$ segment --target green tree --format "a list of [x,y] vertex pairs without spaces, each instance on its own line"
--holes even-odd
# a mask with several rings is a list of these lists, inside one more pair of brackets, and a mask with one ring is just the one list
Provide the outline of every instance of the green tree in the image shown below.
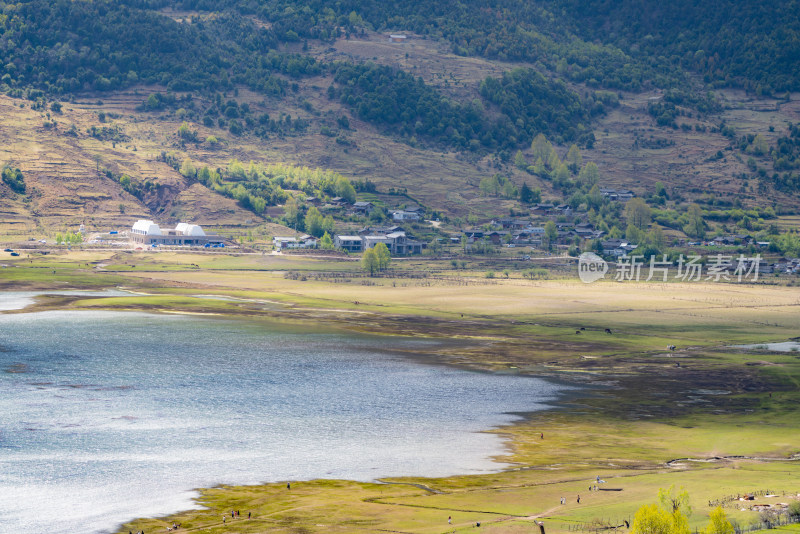
[[4,182],[15,192],[21,194],[25,193],[26,189],[26,186],[22,172],[19,168],[12,168],[8,166],[4,166],[1,173],[3,183]]
[[316,207],[311,207],[308,211],[305,218],[305,231],[309,234],[315,237],[321,237],[324,232],[324,218]]
[[363,252],[361,262],[361,266],[363,270],[369,272],[370,276],[373,276],[379,269],[379,261],[375,251],[373,248],[368,248]]
[[734,534],[735,530],[731,522],[727,518],[725,511],[721,507],[717,507],[709,513],[710,521],[708,526],[703,530],[703,534]]
[[648,233],[647,238],[647,242],[660,251],[663,251],[666,245],[666,238],[663,231],[660,226],[654,225],[650,232]]
[[[640,507],[634,516],[631,534],[679,534],[679,531],[674,530],[672,514],[654,504],[651,504]],[[685,534],[689,534],[687,529]]]
[[[430,254],[435,255],[439,254],[442,250],[443,246],[439,238],[434,235],[428,244],[427,249]],[[452,262],[456,262],[453,259]]]
[[294,197],[290,197],[286,201],[284,205],[284,216],[286,221],[291,227],[296,229],[299,213],[297,202]]
[[627,241],[634,244],[641,244],[643,241],[644,233],[641,229],[636,226],[632,224],[628,224],[626,230],[625,236]]
[[183,161],[180,170],[180,172],[184,177],[191,178],[195,177],[196,173],[196,169],[192,162],[190,158],[186,157]]
[[325,250],[330,250],[334,248],[333,239],[332,241],[331,235],[326,231],[320,240],[320,247]]
[[521,150],[518,150],[515,155],[514,162],[515,166],[523,170],[527,168],[528,163],[524,155]]
[[553,147],[546,137],[543,133],[539,133],[532,142],[531,147],[533,154],[533,160],[535,161],[541,159],[543,162],[547,160]]
[[688,495],[684,490],[677,494],[672,486],[667,490],[659,489],[659,501],[660,505],[652,504],[640,507],[634,517],[631,534],[689,534],[688,517],[691,513],[691,509],[688,504]]
[[356,201],[356,193],[355,189],[352,185],[348,179],[343,176],[339,175],[336,179],[335,189],[336,195],[342,197],[348,202],[352,204]]
[[705,224],[702,213],[702,209],[696,204],[691,204],[687,210],[686,216],[687,222],[683,229],[686,234],[692,237],[699,238],[703,238],[706,232],[705,228]]
[[486,196],[498,196],[501,190],[501,186],[499,178],[499,175],[496,174],[490,177],[485,177],[480,181],[479,186],[482,192]]
[[768,144],[766,140],[761,134],[757,134],[748,148],[748,151],[754,154],[759,155],[763,155],[769,152],[769,148]]
[[604,199],[598,185],[596,183],[589,191],[586,197],[587,206],[591,209],[598,210],[603,204]]
[[552,180],[557,186],[562,187],[570,183],[570,174],[568,169],[566,165],[562,163],[555,170],[552,176]]
[[548,250],[552,250],[553,247],[557,240],[557,236],[558,234],[556,224],[552,221],[548,221],[544,227],[545,232],[544,235],[545,240],[544,245]]
[[572,144],[569,149],[566,158],[566,163],[569,169],[574,173],[578,173],[579,169],[582,164],[582,156],[578,147],[574,144]]
[[378,269],[382,271],[386,270],[389,266],[391,259],[391,255],[389,250],[385,243],[379,243],[375,245],[374,249],[378,264]]
[[185,121],[181,123],[181,124],[177,131],[178,135],[182,140],[189,141],[197,141],[197,132],[190,129],[189,124]]
[[643,199],[637,197],[630,199],[626,204],[625,211],[627,222],[641,230],[645,230],[650,223],[651,217],[651,211],[649,207]]
[[505,182],[502,188],[503,196],[510,199],[516,198],[518,193],[516,188],[512,182],[509,180]]
[[578,176],[579,181],[583,186],[591,187],[598,183],[599,179],[599,170],[597,165],[593,162],[588,162],[581,170]]
[[520,190],[520,200],[524,203],[532,203],[536,204],[541,202],[541,191],[539,188],[533,189],[529,188],[524,182]]
[[558,168],[562,163],[554,147],[551,146],[551,148],[547,156],[546,163],[547,167],[552,170]]
[[322,230],[324,233],[333,234],[335,231],[335,222],[331,214],[324,217],[322,224]]

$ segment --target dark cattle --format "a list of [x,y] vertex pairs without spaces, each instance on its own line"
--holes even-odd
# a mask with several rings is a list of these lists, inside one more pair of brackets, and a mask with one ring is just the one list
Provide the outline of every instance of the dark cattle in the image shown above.
[[605,329],[605,333],[609,334],[613,334],[612,333],[611,329],[607,328]]

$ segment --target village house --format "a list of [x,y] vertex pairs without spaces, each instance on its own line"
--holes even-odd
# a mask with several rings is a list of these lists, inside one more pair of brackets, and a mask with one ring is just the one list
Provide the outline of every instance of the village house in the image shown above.
[[509,234],[509,231],[501,230],[497,230],[489,232],[485,235],[490,241],[490,242],[496,245],[502,244],[506,238]]
[[635,197],[635,193],[629,190],[618,190],[607,188],[600,188],[600,192],[602,196],[610,200],[615,201],[626,201],[631,199]]
[[481,239],[483,239],[485,234],[483,230],[475,229],[465,230],[464,234],[468,243],[470,244]]
[[360,201],[354,203],[352,207],[353,212],[358,215],[367,216],[371,215],[374,209],[374,205],[372,202],[364,201]]
[[349,252],[361,252],[363,249],[363,238],[359,235],[336,235],[334,239],[334,247]]
[[602,251],[604,255],[609,256],[619,257],[627,255],[631,251],[635,250],[636,246],[627,242],[626,240],[620,239],[610,239],[601,242]]
[[415,211],[398,210],[392,212],[392,216],[393,220],[398,221],[416,221],[420,220],[420,214]]
[[373,227],[367,226],[358,231],[358,234],[362,236],[367,235],[384,235],[389,233],[398,232],[404,232],[406,231],[402,226],[396,225],[391,226],[386,227],[382,226]]
[[304,235],[298,238],[292,237],[281,237],[277,236],[273,237],[273,246],[276,251],[281,251],[287,249],[297,249],[318,248],[318,240],[312,236],[308,235]]
[[157,224],[150,220],[138,220],[133,226],[129,234],[131,242],[135,245],[156,246],[203,246],[223,243],[223,238],[215,234],[206,234],[199,225],[186,223],[178,223],[174,229],[163,229]]
[[540,203],[536,205],[531,208],[531,213],[537,215],[548,215],[555,209],[555,205],[549,202],[544,203]]
[[367,235],[363,237],[363,243],[364,249],[372,248],[379,243],[384,243],[387,247],[392,255],[402,255],[421,254],[424,245],[420,242],[409,238],[404,231],[397,231],[386,234],[374,235]]
[[567,217],[567,218],[572,217],[573,211],[571,207],[567,204],[563,204],[556,206],[553,210],[555,214]]

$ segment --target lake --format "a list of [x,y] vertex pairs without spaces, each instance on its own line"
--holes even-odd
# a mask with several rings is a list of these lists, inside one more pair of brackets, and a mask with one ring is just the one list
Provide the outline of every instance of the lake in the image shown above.
[[[404,356],[403,351],[424,352],[440,345],[439,341],[404,337],[374,336],[290,324],[142,313],[57,311],[0,315],[0,532],[104,533],[135,517],[162,515],[194,507],[195,488],[222,484],[252,484],[275,481],[338,478],[368,481],[381,477],[407,475],[431,477],[496,471],[506,466],[490,459],[506,450],[500,436],[482,431],[513,422],[517,413],[544,409],[568,388],[536,378],[474,372],[424,363]],[[0,309],[18,307],[33,295],[0,292]]]

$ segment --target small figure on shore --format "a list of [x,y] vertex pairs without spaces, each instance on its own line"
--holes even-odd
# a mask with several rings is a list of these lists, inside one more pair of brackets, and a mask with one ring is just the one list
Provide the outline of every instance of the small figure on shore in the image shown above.
[[226,522],[226,515],[224,515],[222,516],[223,524],[227,523]]
[[577,498],[577,503],[580,504],[580,495],[578,495]]
[[451,516],[448,516],[448,524],[452,524],[452,520]]
[[287,483],[287,489],[291,489],[290,484],[291,483]]
[[248,519],[252,518],[251,517],[251,512],[248,512]]
[[543,439],[544,438],[543,433],[543,431],[540,436],[540,439]]

